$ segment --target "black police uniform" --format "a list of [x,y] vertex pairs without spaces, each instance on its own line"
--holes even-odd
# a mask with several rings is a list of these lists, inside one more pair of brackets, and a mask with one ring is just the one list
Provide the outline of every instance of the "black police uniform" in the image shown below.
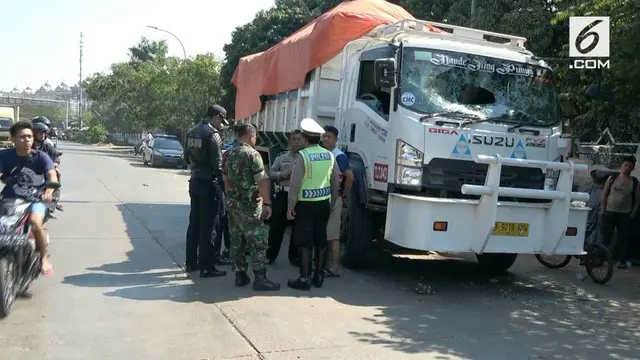
[[186,243],[186,271],[189,272],[199,268],[201,277],[209,277],[224,276],[227,272],[216,270],[214,263],[214,246],[211,240],[216,238],[223,199],[222,187],[221,154],[222,141],[219,133],[207,120],[203,121],[190,130],[187,136],[185,158],[191,167],[191,177],[189,181],[189,191],[191,208],[190,212]]

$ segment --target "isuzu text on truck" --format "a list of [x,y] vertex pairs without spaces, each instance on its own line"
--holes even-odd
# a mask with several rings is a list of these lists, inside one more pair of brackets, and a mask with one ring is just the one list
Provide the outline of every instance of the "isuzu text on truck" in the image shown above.
[[[322,125],[335,125],[339,130],[339,145],[348,156],[357,181],[349,194],[346,245],[343,261],[348,268],[367,265],[374,241],[385,240],[406,249],[424,251],[476,253],[480,264],[499,270],[509,269],[519,253],[582,254],[588,208],[571,205],[588,199],[588,194],[572,192],[573,175],[575,170],[587,170],[584,166],[562,161],[561,155],[570,144],[562,137],[554,78],[550,67],[524,48],[525,38],[412,19],[409,13],[397,20],[401,9],[387,3],[387,18],[397,19],[395,23],[377,26],[341,47],[337,55],[310,70],[302,86],[294,90],[261,97],[263,107],[252,114],[241,98],[251,91],[243,91],[248,74],[253,75],[254,87],[261,74],[267,83],[276,78],[270,70],[279,67],[281,76],[286,77],[295,71],[296,64],[284,67],[274,59],[299,53],[287,48],[304,41],[304,36],[315,37],[330,25],[320,23],[339,13],[344,17],[350,3],[367,3],[382,7],[378,0],[344,2],[271,49],[243,59],[233,78],[238,90],[236,116],[256,125],[260,131],[260,149],[271,156],[286,146],[286,133],[296,129],[301,119],[311,116]],[[262,93],[273,94],[265,84]]]

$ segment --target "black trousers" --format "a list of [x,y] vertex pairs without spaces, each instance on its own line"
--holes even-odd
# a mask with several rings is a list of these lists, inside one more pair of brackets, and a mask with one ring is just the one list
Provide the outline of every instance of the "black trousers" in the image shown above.
[[316,247],[322,249],[328,246],[326,229],[330,213],[330,200],[324,200],[322,201],[299,201],[296,205],[293,232],[294,243],[297,247],[308,248]]
[[603,215],[601,227],[601,232],[604,244],[609,247],[613,241],[614,229],[618,231],[615,245],[615,249],[613,249],[613,258],[619,261],[626,261],[628,258],[628,251],[627,247],[629,236],[629,232],[631,221],[629,213],[618,213],[605,211]]
[[[269,247],[267,251],[267,258],[271,261],[275,261],[279,255],[285,232],[288,225],[292,225],[294,221],[287,220],[288,198],[288,191],[280,191],[276,193],[272,203],[272,216],[269,222],[269,232],[268,241]],[[296,247],[292,243],[293,235],[293,231],[292,229],[288,251],[288,258],[291,263],[296,263],[298,255]]]
[[219,219],[221,211],[222,199],[222,190],[218,184],[208,180],[191,179],[189,183],[190,207],[189,224],[186,237],[186,265],[195,266],[196,264],[202,269],[208,269],[214,267],[214,246],[212,240],[216,238],[219,225]]
[[221,206],[221,214],[219,219],[219,223],[218,230],[211,236],[214,236],[214,256],[219,256],[221,252],[223,236],[224,236],[224,245],[226,250],[230,250],[230,235],[228,223],[228,214],[225,210],[225,195],[223,191],[222,195]]

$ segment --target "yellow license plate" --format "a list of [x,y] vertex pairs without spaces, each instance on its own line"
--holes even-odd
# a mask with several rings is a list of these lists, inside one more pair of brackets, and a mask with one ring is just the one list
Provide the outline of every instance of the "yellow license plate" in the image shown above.
[[500,222],[496,222],[492,235],[497,236],[529,237],[529,223],[520,223]]

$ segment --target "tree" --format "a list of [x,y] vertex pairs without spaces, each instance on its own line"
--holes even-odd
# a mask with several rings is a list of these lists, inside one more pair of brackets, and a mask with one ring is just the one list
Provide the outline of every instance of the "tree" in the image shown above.
[[143,38],[138,44],[130,49],[130,61],[112,65],[110,74],[96,74],[87,79],[84,85],[88,96],[92,102],[91,111],[97,121],[110,131],[131,132],[160,129],[179,134],[203,115],[203,111],[213,102],[219,101],[223,92],[219,82],[221,62],[211,54],[199,55],[193,59],[185,60],[166,56],[167,51],[164,42],[151,42]]
[[37,116],[45,116],[52,121],[53,125],[51,126],[56,126],[62,128],[64,123],[66,119],[66,104],[44,105],[38,105],[29,104],[25,105],[20,105],[20,120],[25,121],[29,121],[33,118]]

